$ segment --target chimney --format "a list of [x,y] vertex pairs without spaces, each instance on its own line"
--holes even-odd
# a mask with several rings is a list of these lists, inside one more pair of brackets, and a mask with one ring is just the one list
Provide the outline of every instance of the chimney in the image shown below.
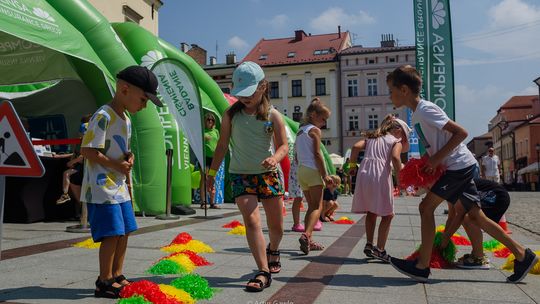
[[395,41],[393,37],[393,34],[382,34],[381,37],[381,47],[395,47]]
[[305,32],[302,30],[296,30],[295,33],[295,37],[294,41],[300,41],[305,37],[307,36]]
[[341,27],[342,26],[338,25],[338,38],[341,38]]
[[210,60],[209,64],[212,66],[217,64],[217,58],[214,56],[210,56],[209,62]]
[[228,65],[235,64],[236,62],[236,56],[234,52],[230,52],[232,53],[226,54],[226,64]]
[[180,45],[180,50],[185,53],[189,50],[189,45],[187,43],[183,42]]

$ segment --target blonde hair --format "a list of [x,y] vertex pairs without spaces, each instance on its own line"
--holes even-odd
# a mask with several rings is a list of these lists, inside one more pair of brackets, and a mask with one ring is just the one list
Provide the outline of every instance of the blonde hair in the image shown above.
[[326,114],[330,117],[331,112],[329,108],[317,97],[313,98],[305,113],[302,125],[310,124],[311,122],[311,115],[314,113],[318,115],[321,115]]
[[[269,118],[269,113],[271,108],[269,94],[269,86],[268,81],[263,79],[259,83],[257,88],[258,90],[260,85],[265,85],[265,89],[261,97],[260,103],[258,104],[256,114],[256,119],[258,120],[267,121]],[[246,106],[240,101],[236,101],[227,111],[231,121],[234,116],[237,113]]]
[[392,129],[397,127],[401,128],[401,126],[395,119],[394,115],[392,114],[388,114],[381,123],[380,127],[373,131],[366,131],[362,133],[363,136],[369,138],[377,138],[385,135],[389,133]]
[[335,185],[338,186],[341,184],[341,178],[337,175],[330,175],[330,177]]

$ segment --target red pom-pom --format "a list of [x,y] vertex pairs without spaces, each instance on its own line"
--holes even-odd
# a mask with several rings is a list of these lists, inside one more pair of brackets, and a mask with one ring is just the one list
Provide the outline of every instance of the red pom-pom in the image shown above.
[[420,159],[410,159],[400,171],[399,174],[400,188],[405,189],[410,186],[422,188],[426,188],[430,186],[434,183],[441,177],[445,170],[442,166],[438,166],[434,173],[435,174],[428,174],[423,171],[429,157],[425,156]]
[[467,238],[463,236],[453,235],[451,238],[455,245],[470,246],[471,244],[471,243]]
[[185,244],[192,240],[192,236],[189,233],[183,232],[179,234],[175,237],[175,239],[168,245],[179,244]]
[[237,220],[234,220],[222,226],[222,228],[235,228],[239,226],[243,226],[243,224]]
[[185,251],[180,252],[180,254],[183,254],[189,257],[192,262],[197,266],[206,266],[214,264],[210,262],[203,257],[194,252],[189,250],[185,250]]
[[210,262],[203,257],[194,252],[190,250],[183,250],[185,251],[175,252],[170,254],[166,256],[159,259],[158,261],[159,261],[173,257],[182,254],[188,256],[191,261],[192,262],[197,266],[205,266],[212,265],[214,264]]
[[508,258],[509,255],[510,257],[511,251],[506,247],[503,248],[495,251],[493,252],[494,256],[500,258]]
[[[434,248],[431,255],[430,262],[430,268],[445,269],[453,268],[453,265],[444,259],[442,255],[441,256],[440,251],[435,248]],[[419,251],[417,250],[411,255],[406,258],[406,260],[414,260],[418,259],[419,255]]]

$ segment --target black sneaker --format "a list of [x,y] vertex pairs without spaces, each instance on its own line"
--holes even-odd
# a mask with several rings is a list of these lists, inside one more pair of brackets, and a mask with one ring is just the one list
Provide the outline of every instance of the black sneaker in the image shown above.
[[511,276],[507,277],[507,282],[513,283],[517,283],[524,279],[532,267],[538,262],[539,258],[531,249],[527,248],[525,251],[525,257],[523,261],[519,262],[518,260],[514,260],[514,272]]
[[411,278],[423,283],[427,282],[430,274],[430,268],[423,269],[419,269],[416,267],[417,261],[415,260],[411,261],[390,257],[389,263],[398,271],[403,274]]

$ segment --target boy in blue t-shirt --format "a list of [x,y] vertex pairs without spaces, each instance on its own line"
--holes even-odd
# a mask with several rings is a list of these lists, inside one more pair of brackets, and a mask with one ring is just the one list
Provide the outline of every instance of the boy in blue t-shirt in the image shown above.
[[132,206],[129,175],[134,162],[134,157],[130,150],[131,122],[125,111],[135,113],[145,108],[149,99],[158,106],[163,106],[156,96],[156,91],[158,84],[156,76],[147,68],[139,66],[130,66],[117,74],[116,92],[111,102],[99,108],[89,121],[88,129],[83,138],[81,146],[81,155],[86,159],[82,186],[81,201],[87,203],[88,215],[92,237],[95,242],[101,242],[99,253],[99,265],[100,273],[96,282],[95,297],[118,298],[122,287],[130,283],[123,274],[123,265],[129,234],[137,229],[136,223]]
[[[419,95],[422,84],[421,75],[409,64],[396,69],[387,76],[387,81],[390,91],[390,98],[395,107],[406,106],[413,111],[412,121],[416,132],[420,140],[426,149],[429,159],[423,170],[426,174],[434,174],[436,168],[441,164],[447,170],[429,190],[419,206],[421,218],[421,243],[418,260],[410,261],[391,257],[390,262],[395,269],[404,274],[421,282],[427,282],[430,272],[429,265],[435,234],[435,225],[434,212],[441,202],[445,200],[454,205],[456,219],[452,224],[458,226],[465,214],[487,233],[507,247],[516,257],[514,273],[507,278],[507,282],[517,283],[521,281],[538,260],[534,252],[511,239],[498,224],[487,218],[480,208],[480,199],[473,178],[476,164],[476,160],[472,154],[462,142],[468,135],[466,130],[455,122],[449,119],[442,109],[432,102],[421,99]],[[455,231],[456,227],[446,227],[450,231]]]

